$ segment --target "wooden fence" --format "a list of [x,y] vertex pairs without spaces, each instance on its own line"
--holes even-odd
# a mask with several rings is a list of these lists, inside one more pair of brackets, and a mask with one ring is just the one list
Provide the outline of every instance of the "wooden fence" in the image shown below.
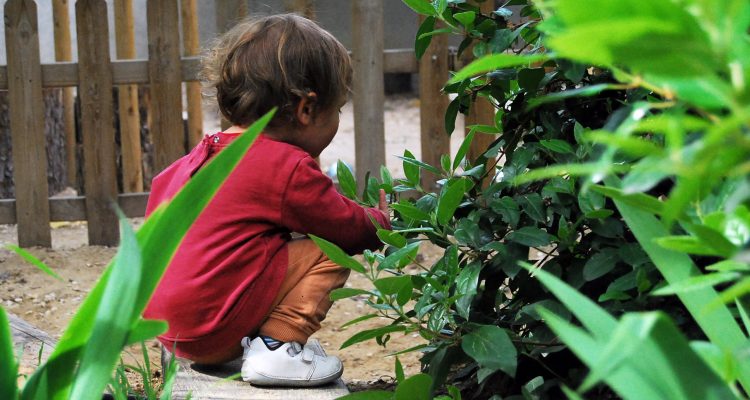
[[[36,3],[31,0],[8,0],[5,4],[5,29],[7,66],[0,66],[0,90],[8,90],[16,198],[0,200],[0,224],[18,224],[18,241],[21,246],[51,246],[50,221],[88,220],[88,238],[91,245],[116,245],[119,240],[117,222],[111,204],[115,198],[127,217],[143,216],[148,193],[143,193],[138,112],[137,84],[150,86],[149,125],[154,147],[154,170],[159,171],[187,152],[182,114],[187,108],[188,144],[194,145],[202,135],[202,119],[197,74],[199,69],[196,0],[151,0],[147,1],[148,60],[134,60],[132,0],[114,0],[117,39],[116,60],[110,60],[108,17],[106,0],[78,0],[75,5],[77,26],[78,62],[71,62],[69,22],[66,0],[53,0],[56,63],[40,64]],[[355,169],[361,181],[366,171],[376,171],[385,161],[383,73],[420,73],[422,159],[438,165],[440,155],[449,152],[449,142],[442,123],[448,98],[439,91],[448,76],[448,69],[468,60],[458,60],[448,49],[447,42],[438,36],[418,63],[412,49],[383,49],[383,0],[354,0],[352,4],[352,55],[355,72],[353,92],[355,131]],[[77,87],[79,96],[85,196],[50,198],[48,194],[42,97],[42,88],[63,87],[69,155],[75,143],[72,88]],[[122,161],[123,193],[118,193],[112,86],[118,86]],[[248,12],[243,0],[223,0],[216,14],[218,30],[226,29],[239,14]],[[288,0],[284,4],[309,16],[315,16],[311,0]],[[492,110],[484,108],[469,116],[468,121],[492,123]],[[68,169],[75,171],[76,157],[68,157]],[[182,105],[183,81],[186,85],[186,106]]]

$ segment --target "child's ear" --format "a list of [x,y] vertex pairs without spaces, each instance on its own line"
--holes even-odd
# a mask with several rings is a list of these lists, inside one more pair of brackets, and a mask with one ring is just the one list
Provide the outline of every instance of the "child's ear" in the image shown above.
[[317,96],[315,92],[310,92],[300,99],[297,108],[296,113],[297,121],[304,126],[308,125],[313,122],[316,113],[317,103]]

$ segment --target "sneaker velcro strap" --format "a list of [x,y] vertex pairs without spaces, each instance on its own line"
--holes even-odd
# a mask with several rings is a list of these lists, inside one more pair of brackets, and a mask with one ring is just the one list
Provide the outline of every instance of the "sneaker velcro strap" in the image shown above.
[[303,349],[302,356],[303,361],[308,362],[308,363],[312,362],[315,354],[313,350],[314,349],[308,348],[307,346]]

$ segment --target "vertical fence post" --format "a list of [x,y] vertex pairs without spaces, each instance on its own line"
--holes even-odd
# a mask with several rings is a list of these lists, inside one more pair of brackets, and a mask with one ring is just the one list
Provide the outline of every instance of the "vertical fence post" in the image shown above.
[[148,0],[147,5],[148,39],[149,57],[149,80],[151,96],[151,129],[154,145],[154,172],[158,173],[178,158],[185,154],[183,122],[182,123],[180,46],[179,37],[179,16],[177,0]]
[[[143,175],[140,127],[140,119],[138,93],[138,85],[131,84],[129,85],[119,85],[118,90],[118,101],[122,166],[123,192],[143,192]],[[115,23],[116,53],[118,59],[135,59],[136,55],[133,8],[132,0],[115,0]]]
[[383,61],[384,39],[383,0],[354,0],[352,5],[353,9],[353,44],[352,53],[354,74],[353,79],[354,124],[355,132],[355,160],[357,180],[361,188],[365,185],[364,179],[367,172],[376,173],[381,165],[385,164],[384,101],[384,65]]
[[113,123],[112,74],[109,51],[109,34],[107,18],[107,5],[105,0],[80,0],[76,3],[77,37],[79,53],[79,95],[81,107],[81,123],[84,153],[84,182],[89,244],[112,246],[118,244],[119,234],[117,219],[112,207],[117,198],[117,174],[115,160],[115,139]]
[[7,57],[8,93],[16,205],[16,215],[18,227],[18,239],[20,247],[41,246],[51,247],[49,203],[48,196],[46,143],[44,124],[44,112],[42,96],[42,81],[38,35],[37,8],[32,0],[8,0],[5,5],[5,38]]
[[[422,161],[439,168],[441,154],[450,154],[450,133],[445,131],[444,116],[448,106],[449,100],[446,94],[441,91],[449,75],[447,35],[436,35],[432,37],[431,43],[424,53],[419,61],[420,126],[421,132],[421,157]],[[424,171],[422,177],[422,187],[428,191],[437,191],[436,177],[432,174]],[[420,23],[424,20],[424,16],[419,18]]]
[[[477,97],[475,102],[471,106],[465,119],[466,133],[468,134],[469,130],[468,126],[481,124],[482,125],[494,125],[495,109],[493,105],[485,98],[481,97]],[[485,152],[489,146],[495,139],[493,135],[476,133],[467,155],[468,160],[475,160]],[[472,46],[464,50],[462,56],[463,64],[466,65],[473,60]],[[483,14],[491,13],[494,10],[492,2],[485,2],[478,5]],[[483,181],[483,186],[486,187],[490,184],[493,175],[491,173],[489,178]]]
[[[200,82],[186,82],[186,93],[188,116],[188,142],[190,149],[199,143],[203,135],[203,128],[201,90],[201,86]],[[180,8],[181,10],[184,53],[187,56],[195,56],[199,55],[200,47],[198,24],[197,4],[196,0],[181,0]]]
[[314,5],[312,0],[284,0],[284,7],[286,11],[291,12],[296,12],[305,17],[314,21],[315,17],[315,12]]
[[[63,122],[65,134],[66,168],[66,184],[77,189],[77,172],[78,170],[75,119],[74,98],[74,87],[66,87],[61,89],[63,98]],[[68,0],[52,0],[55,50],[55,59],[59,62],[67,62],[72,61],[72,52]]]

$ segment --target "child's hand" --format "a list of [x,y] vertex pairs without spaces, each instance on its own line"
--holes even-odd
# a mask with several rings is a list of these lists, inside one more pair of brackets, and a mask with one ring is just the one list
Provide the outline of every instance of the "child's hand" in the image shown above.
[[386,215],[389,215],[389,210],[388,205],[386,199],[386,194],[384,190],[380,188],[379,193],[379,200],[378,209]]

